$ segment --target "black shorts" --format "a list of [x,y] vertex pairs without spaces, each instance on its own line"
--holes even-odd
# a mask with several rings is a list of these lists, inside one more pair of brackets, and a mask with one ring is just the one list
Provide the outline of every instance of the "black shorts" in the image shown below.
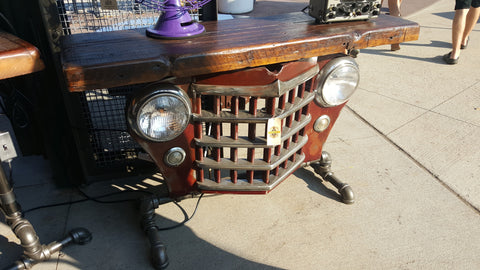
[[468,9],[471,7],[477,8],[480,7],[480,0],[456,0],[455,3],[455,10],[462,9]]

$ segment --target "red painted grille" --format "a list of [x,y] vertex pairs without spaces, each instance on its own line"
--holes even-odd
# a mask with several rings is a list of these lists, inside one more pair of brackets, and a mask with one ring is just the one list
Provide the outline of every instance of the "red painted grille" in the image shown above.
[[[275,83],[269,86],[253,87],[236,87],[232,92],[232,87],[215,86],[195,85],[194,112],[196,161],[196,176],[199,187],[202,191],[235,192],[248,192],[265,193],[272,189],[300,166],[305,158],[302,148],[307,142],[308,138],[305,134],[304,127],[312,120],[309,111],[309,105],[314,98],[313,78],[318,71],[318,66],[286,83]],[[270,144],[267,138],[268,124],[270,119],[280,119],[281,139],[279,144],[274,145]],[[236,96],[221,96],[216,93],[236,93]]]

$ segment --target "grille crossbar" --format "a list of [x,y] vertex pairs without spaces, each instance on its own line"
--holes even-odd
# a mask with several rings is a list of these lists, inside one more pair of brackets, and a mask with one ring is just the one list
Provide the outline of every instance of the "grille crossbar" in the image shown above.
[[255,160],[254,162],[250,162],[242,159],[237,161],[233,161],[223,157],[219,163],[215,159],[209,158],[204,158],[203,161],[197,163],[199,167],[206,169],[217,169],[240,170],[259,170],[263,171],[272,170],[279,166],[288,159],[290,158],[291,154],[300,150],[308,141],[308,137],[302,137],[299,142],[290,144],[290,149],[283,149],[280,151],[280,155],[274,155],[269,162],[262,160]]
[[243,179],[236,182],[227,181],[223,181],[219,183],[214,181],[210,179],[206,179],[202,182],[197,182],[198,186],[200,190],[217,191],[242,192],[242,191],[249,192],[255,191],[260,192],[268,192],[274,188],[284,180],[298,168],[299,168],[304,160],[305,156],[301,154],[295,162],[288,161],[286,168],[280,168],[278,176],[274,176],[270,179],[269,183],[265,183],[262,179],[254,179],[252,182],[246,181]]
[[[200,115],[196,114],[193,115],[193,121],[210,122],[218,122],[241,123],[266,123],[273,116],[264,112],[259,112],[253,117],[249,112],[241,111],[236,114],[229,111],[221,111],[219,115],[203,109]],[[293,104],[290,103],[286,104],[284,109],[276,109],[276,118],[284,119],[290,115],[295,112],[304,107],[311,102],[314,98],[314,93],[306,93],[305,97],[301,99],[297,99],[297,101]]]
[[[234,138],[227,136],[220,136],[219,140],[209,136],[206,136],[201,139],[195,139],[196,145],[204,147],[226,147],[249,148],[271,148],[271,145],[267,145],[267,139],[263,137],[257,137],[253,140],[251,140],[246,136],[239,136],[238,138]],[[285,127],[282,131],[282,136],[281,141],[283,142],[287,140],[298,132],[303,128],[309,123],[311,119],[311,115],[302,115],[301,121],[294,121],[291,127]]]

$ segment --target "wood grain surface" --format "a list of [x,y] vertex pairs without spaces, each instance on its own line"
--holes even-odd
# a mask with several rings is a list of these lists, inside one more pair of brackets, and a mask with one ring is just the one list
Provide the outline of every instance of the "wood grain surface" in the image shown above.
[[44,66],[37,48],[31,44],[11,34],[0,31],[0,79],[5,79],[35,72],[43,69]]
[[382,15],[369,21],[355,21],[326,24],[316,24],[312,18],[299,12],[263,18],[252,18],[205,22],[206,34],[191,38],[170,40],[148,38],[145,34],[145,29],[140,29],[98,33],[79,34],[65,37],[62,41],[62,64],[69,91],[79,91],[155,81],[172,76],[181,78],[290,61],[317,56],[341,53],[354,48],[359,49],[388,44],[418,40],[419,24],[400,18]]

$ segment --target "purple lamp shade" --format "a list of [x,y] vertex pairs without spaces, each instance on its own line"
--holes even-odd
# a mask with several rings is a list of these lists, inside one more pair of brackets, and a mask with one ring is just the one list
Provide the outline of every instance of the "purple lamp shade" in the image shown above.
[[200,24],[192,21],[191,17],[188,12],[187,8],[182,7],[179,0],[165,0],[163,8],[163,12],[157,21],[156,25],[153,27],[146,30],[147,36],[158,38],[174,39],[181,38],[191,37],[203,33],[206,29]]

